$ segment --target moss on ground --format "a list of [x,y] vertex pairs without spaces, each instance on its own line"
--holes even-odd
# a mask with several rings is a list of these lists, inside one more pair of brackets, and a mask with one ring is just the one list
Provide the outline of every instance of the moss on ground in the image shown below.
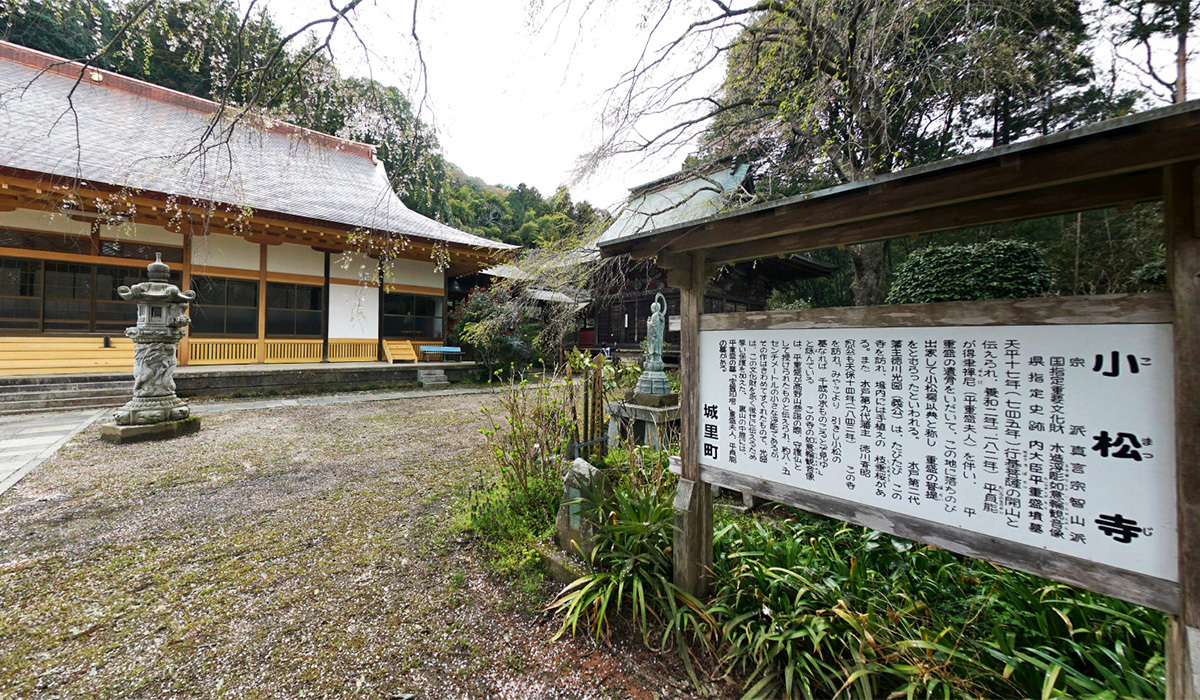
[[658,686],[659,662],[634,647],[603,652],[583,651],[584,642],[550,642],[554,623],[512,609],[512,590],[486,578],[474,559],[468,538],[449,524],[453,500],[482,465],[479,404],[486,396],[283,409],[206,417],[203,432],[169,442],[116,446],[103,443],[92,428],[0,500],[0,697],[211,697],[215,698],[448,696],[579,697],[579,687],[648,699]]

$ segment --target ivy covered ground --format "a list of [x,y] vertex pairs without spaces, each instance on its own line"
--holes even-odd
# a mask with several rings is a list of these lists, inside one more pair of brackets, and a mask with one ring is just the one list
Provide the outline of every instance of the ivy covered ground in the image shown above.
[[586,639],[551,641],[559,623],[542,615],[527,595],[481,573],[468,538],[453,529],[450,516],[455,495],[479,476],[485,422],[479,410],[490,394],[359,404],[278,409],[206,416],[203,432],[167,443],[119,446],[102,443],[94,426],[0,499],[0,697],[429,698],[461,697],[666,698],[691,695],[682,670],[633,641],[597,648]]

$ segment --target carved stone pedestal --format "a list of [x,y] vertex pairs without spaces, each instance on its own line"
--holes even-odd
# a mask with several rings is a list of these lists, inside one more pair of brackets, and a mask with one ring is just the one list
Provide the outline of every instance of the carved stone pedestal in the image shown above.
[[670,430],[678,430],[680,415],[680,405],[655,407],[623,402],[609,402],[604,408],[610,416],[608,426],[608,448],[617,448],[623,431],[636,443],[646,445],[656,450],[665,449],[667,442],[667,435]]

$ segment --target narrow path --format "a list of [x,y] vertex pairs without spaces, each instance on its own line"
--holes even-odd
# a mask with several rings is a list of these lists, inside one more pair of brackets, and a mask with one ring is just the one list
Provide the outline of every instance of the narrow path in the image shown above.
[[6,417],[0,421],[0,495],[16,484],[33,469],[51,456],[80,431],[112,409],[33,414],[25,416]]

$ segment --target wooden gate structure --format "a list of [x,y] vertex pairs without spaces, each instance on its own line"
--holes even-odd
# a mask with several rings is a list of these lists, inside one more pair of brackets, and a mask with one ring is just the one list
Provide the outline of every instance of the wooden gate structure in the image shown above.
[[[602,242],[603,256],[655,257],[681,292],[681,479],[676,499],[675,582],[693,594],[706,595],[713,551],[711,484],[722,485],[1160,609],[1173,615],[1168,635],[1168,694],[1174,698],[1195,698],[1200,684],[1200,211],[1200,102],[1190,102],[791,198]],[[866,493],[802,488],[802,473],[777,477],[717,459],[718,444],[704,442],[724,428],[724,413],[702,414],[700,394],[712,395],[718,365],[711,355],[732,330],[747,338],[877,338],[844,345],[852,351],[879,342],[970,342],[1009,333],[1094,351],[1096,366],[1075,357],[1073,375],[1093,384],[1122,371],[1161,378],[1155,389],[1138,396],[1119,394],[1087,406],[1129,417],[1145,403],[1160,420],[1149,425],[1168,443],[1154,445],[1159,455],[1130,451],[1134,433],[1085,435],[1097,445],[1074,448],[1089,459],[1136,456],[1138,469],[1162,468],[1159,490],[1162,529],[1141,528],[1120,513],[1089,514],[1087,535],[1093,544],[1073,549],[1063,540],[1036,539],[1042,521],[1023,529],[1024,541],[973,529],[961,521],[872,504]],[[823,248],[1149,201],[1163,201],[1169,292],[1161,293],[703,315],[704,287],[717,265]],[[1139,537],[1155,545],[1166,560],[1144,567],[1088,553]],[[1132,476],[1093,484],[1093,491],[1136,490],[1152,479]],[[1033,478],[1041,504],[1042,462],[1031,476],[1028,451],[1023,464],[1008,463],[1013,479]],[[1097,337],[1144,338],[1147,344],[1118,357],[1117,346],[1095,344]],[[950,478],[943,464],[931,489],[914,495],[945,497]],[[1071,505],[1043,511],[1061,522]],[[1026,500],[1015,517],[1032,517],[1033,500]],[[1113,365],[1101,371],[1111,349]],[[729,414],[730,440],[737,418]],[[884,357],[881,363],[910,361]]]

